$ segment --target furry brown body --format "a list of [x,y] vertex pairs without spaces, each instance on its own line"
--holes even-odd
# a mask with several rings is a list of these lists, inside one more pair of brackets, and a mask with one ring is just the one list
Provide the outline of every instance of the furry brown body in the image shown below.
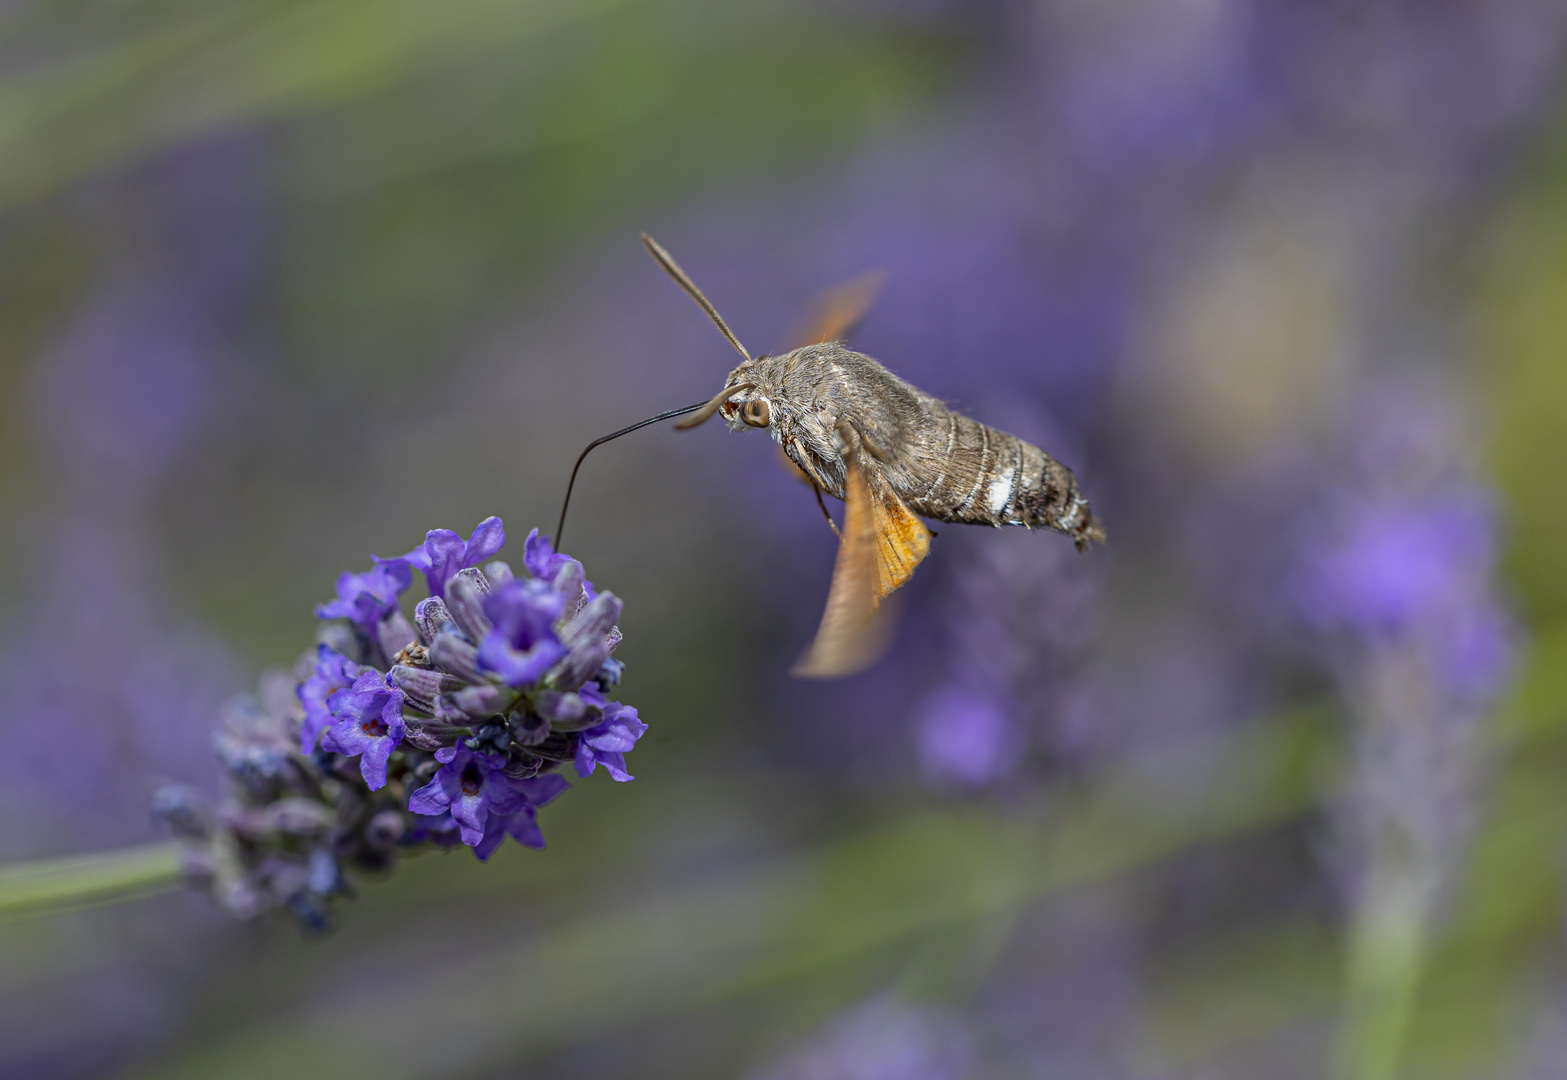
[[[945,522],[1050,528],[1071,536],[1080,549],[1104,538],[1104,529],[1079,491],[1072,471],[1032,444],[948,409],[942,402],[895,376],[876,360],[833,342],[802,347],[783,355],[745,360],[729,374],[726,386],[735,388],[718,411],[733,430],[765,426],[782,449],[822,490],[843,499],[850,457],[876,472],[914,514]],[[756,399],[765,402],[765,409],[744,407]],[[765,416],[766,424],[751,422]]]

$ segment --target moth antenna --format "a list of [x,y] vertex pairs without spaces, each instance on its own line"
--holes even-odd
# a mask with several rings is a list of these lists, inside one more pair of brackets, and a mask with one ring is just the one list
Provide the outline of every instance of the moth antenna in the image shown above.
[[640,236],[645,246],[662,267],[698,305],[704,311],[742,358],[749,360],[751,356],[737,338],[710,302],[664,248],[644,232]]
[[707,421],[721,408],[728,398],[737,393],[753,389],[755,384],[751,383],[743,383],[732,386],[727,386],[714,397],[703,404],[696,415],[675,425],[678,430],[689,430]]
[[578,471],[586,456],[597,446],[656,422],[693,412],[707,406],[710,402],[703,401],[681,408],[665,412],[641,421],[590,442],[578,457],[570,476],[554,537],[554,547],[560,551],[562,533],[569,503]]

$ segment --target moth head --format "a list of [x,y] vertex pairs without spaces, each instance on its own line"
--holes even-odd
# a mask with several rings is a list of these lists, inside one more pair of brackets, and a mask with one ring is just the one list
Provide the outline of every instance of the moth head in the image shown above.
[[781,397],[776,388],[777,382],[770,367],[774,358],[763,355],[743,363],[731,372],[722,390],[692,415],[676,424],[677,429],[686,430],[697,426],[718,414],[732,430],[743,430],[748,427],[768,429],[779,418]]
[[741,365],[732,372],[728,381],[731,390],[721,409],[722,415],[732,430],[751,428],[767,429],[778,416],[772,377],[773,358],[763,355]]

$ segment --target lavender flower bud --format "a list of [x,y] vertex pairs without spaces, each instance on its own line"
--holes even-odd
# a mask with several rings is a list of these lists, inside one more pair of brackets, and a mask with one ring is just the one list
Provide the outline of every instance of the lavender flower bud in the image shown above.
[[[624,669],[624,663],[613,658],[605,660],[598,673],[594,678],[602,687],[607,688],[618,685]],[[611,645],[612,649],[620,643],[620,632],[617,626],[612,633],[613,641]]]
[[340,866],[330,852],[323,849],[316,849],[309,857],[307,876],[304,885],[310,892],[322,897],[331,896],[342,889],[342,878]]
[[436,670],[399,664],[392,667],[390,674],[391,679],[407,696],[410,701],[423,711],[433,714],[436,700],[442,695],[456,691],[465,685],[461,679]]
[[164,784],[154,793],[152,811],[156,818],[165,822],[176,835],[184,838],[203,839],[211,836],[212,828],[211,813],[204,800],[196,790],[187,784]]
[[551,673],[550,680],[556,687],[576,690],[599,671],[618,640],[618,636],[611,640],[611,635],[622,609],[621,601],[612,594],[605,592],[589,602],[561,628],[559,634],[562,645],[568,650],[567,655]]
[[[425,751],[434,752],[448,744],[444,733],[438,734],[436,730],[417,721],[411,720],[405,722],[404,744]],[[440,712],[440,706],[437,702],[437,711]],[[437,720],[445,719],[437,716]]]
[[530,747],[541,746],[552,734],[552,725],[539,715],[529,713],[514,721],[512,727],[515,740],[519,745]]
[[407,831],[406,819],[400,810],[384,810],[373,816],[365,828],[365,839],[370,846],[378,850],[389,850],[401,841]]
[[319,624],[316,633],[316,641],[338,655],[354,659],[358,658],[362,650],[359,638],[348,623],[338,621],[330,621]]
[[401,610],[394,610],[377,624],[377,636],[383,655],[388,658],[395,657],[406,647],[415,643],[415,634]]
[[485,681],[486,676],[480,671],[478,664],[478,649],[474,644],[462,638],[452,624],[449,632],[444,632],[434,639],[430,651],[430,658],[440,668],[468,682],[476,683]]
[[516,579],[515,575],[510,565],[504,561],[496,560],[485,565],[483,569],[485,576],[493,587],[498,587]]
[[491,591],[488,581],[478,569],[470,568],[461,571],[448,582],[446,588],[447,606],[459,628],[473,641],[480,641],[493,629],[493,625],[484,613],[483,600]]
[[415,618],[421,640],[427,645],[433,646],[441,633],[458,633],[455,623],[441,597],[430,597],[419,602],[415,609]]
[[573,560],[568,560],[557,571],[551,583],[553,588],[565,601],[565,608],[568,613],[575,613],[582,605],[586,598],[584,587],[584,572],[581,564]]
[[464,688],[452,695],[452,701],[456,708],[469,717],[484,717],[496,715],[505,711],[517,698],[516,692],[506,687],[485,683]]
[[285,798],[271,805],[270,827],[280,833],[301,836],[312,836],[322,833],[331,826],[334,816],[330,809],[319,802],[299,797]]
[[534,708],[540,716],[558,726],[569,725],[581,720],[588,715],[588,705],[578,693],[546,690],[536,695],[533,700]]

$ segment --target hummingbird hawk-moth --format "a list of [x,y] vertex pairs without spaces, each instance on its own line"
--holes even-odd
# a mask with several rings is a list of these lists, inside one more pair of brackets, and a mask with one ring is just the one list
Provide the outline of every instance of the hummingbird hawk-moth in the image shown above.
[[1080,491],[1072,471],[1036,446],[963,415],[893,374],[875,359],[848,349],[840,338],[863,312],[873,288],[864,278],[829,298],[807,343],[779,356],[751,355],[669,253],[644,233],[641,239],[655,259],[698,304],[742,357],[721,391],[676,426],[686,430],[719,415],[732,430],[764,429],[820,496],[824,492],[846,502],[839,549],[826,607],[814,642],[792,671],[802,677],[830,678],[854,673],[876,658],[874,615],[882,600],[906,582],[927,553],[932,535],[920,517],[942,522],[1051,529],[1071,537],[1080,551],[1106,539],[1105,529]]

